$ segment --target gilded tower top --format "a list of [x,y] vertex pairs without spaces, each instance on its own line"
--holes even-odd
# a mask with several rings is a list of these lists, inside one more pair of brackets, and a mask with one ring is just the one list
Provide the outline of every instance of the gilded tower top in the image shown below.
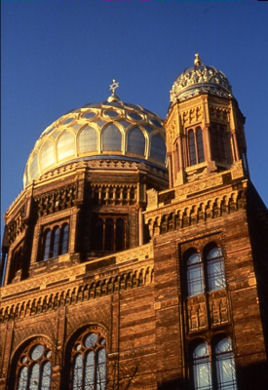
[[218,96],[227,98],[232,96],[232,88],[227,78],[224,73],[218,70],[212,66],[208,66],[203,64],[200,59],[199,54],[195,54],[194,66],[186,69],[184,71],[175,81],[170,92],[170,100],[172,104],[178,101],[183,101],[187,99],[198,95],[203,93],[207,93]]

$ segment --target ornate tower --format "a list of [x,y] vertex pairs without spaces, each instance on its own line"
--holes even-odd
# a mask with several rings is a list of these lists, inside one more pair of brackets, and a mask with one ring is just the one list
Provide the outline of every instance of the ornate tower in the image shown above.
[[211,66],[206,66],[202,64],[197,53],[193,66],[185,70],[175,81],[170,92],[170,106],[166,122],[167,147],[169,166],[170,187],[193,181],[215,172],[226,171],[232,167],[238,165],[242,161],[245,174],[248,175],[246,152],[246,145],[244,135],[244,118],[232,93],[232,88],[224,74]]

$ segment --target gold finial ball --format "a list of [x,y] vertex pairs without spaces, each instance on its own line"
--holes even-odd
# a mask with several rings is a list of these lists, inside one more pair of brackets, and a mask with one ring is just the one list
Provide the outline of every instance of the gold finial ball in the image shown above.
[[194,65],[196,66],[200,66],[201,65],[201,61],[198,53],[195,54]]

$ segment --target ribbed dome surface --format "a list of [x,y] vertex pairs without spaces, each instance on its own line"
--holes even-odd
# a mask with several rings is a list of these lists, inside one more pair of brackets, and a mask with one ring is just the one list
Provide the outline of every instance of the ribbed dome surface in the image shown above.
[[199,65],[188,68],[180,75],[178,77],[174,83],[170,92],[170,99],[171,103],[175,103],[177,101],[183,101],[187,99],[198,95],[202,93],[207,93],[218,96],[223,97],[228,97],[232,96],[232,88],[227,78],[223,73],[212,66],[207,66],[200,63]]
[[101,103],[89,104],[65,114],[45,129],[37,141],[27,161],[24,176],[24,186],[39,178],[43,173],[72,161],[106,158],[116,158],[135,161],[142,160],[164,167],[166,158],[165,135],[160,117],[138,105],[124,103],[116,97]]

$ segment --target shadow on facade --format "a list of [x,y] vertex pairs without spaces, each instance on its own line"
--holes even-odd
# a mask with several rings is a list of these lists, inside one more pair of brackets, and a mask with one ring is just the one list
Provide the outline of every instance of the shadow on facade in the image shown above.
[[158,384],[158,390],[182,390],[187,389],[187,390],[192,388],[188,380],[181,378],[177,378]]
[[268,369],[267,362],[265,361],[257,364],[251,364],[238,368],[237,372],[238,376],[238,389],[245,390],[266,390],[268,387]]
[[[267,209],[265,205],[254,187],[252,183],[248,188],[248,194],[247,192],[248,202],[247,213],[249,224],[249,234],[251,242],[254,262],[254,267],[256,278],[259,304],[263,329],[263,333],[267,357],[268,355],[268,282],[268,253],[267,248],[268,236],[267,213]],[[267,389],[268,387],[268,381],[267,383]]]

